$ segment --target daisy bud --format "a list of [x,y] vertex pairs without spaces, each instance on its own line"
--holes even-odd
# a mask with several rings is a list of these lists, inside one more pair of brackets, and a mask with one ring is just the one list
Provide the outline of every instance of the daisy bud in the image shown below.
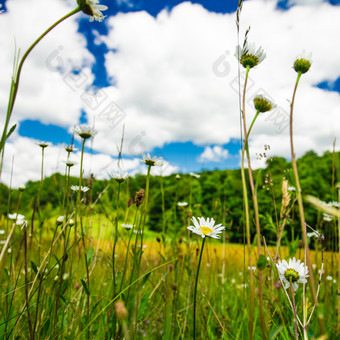
[[253,99],[255,108],[257,111],[262,113],[265,112],[269,111],[276,107],[277,106],[261,95],[260,95],[258,96],[257,96]]
[[306,57],[303,53],[303,56],[297,58],[294,63],[294,70],[298,73],[304,74],[304,73],[308,72],[311,66],[311,57]]

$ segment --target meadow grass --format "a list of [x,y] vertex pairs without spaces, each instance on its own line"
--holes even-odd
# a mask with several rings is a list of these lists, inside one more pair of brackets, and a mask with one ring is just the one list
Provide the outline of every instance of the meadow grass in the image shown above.
[[[240,98],[241,136],[241,171],[244,219],[240,221],[243,229],[243,244],[230,244],[225,226],[225,211],[221,208],[222,221],[194,216],[196,202],[193,193],[194,180],[199,179],[199,174],[191,174],[190,188],[185,195],[189,202],[179,202],[176,196],[173,208],[166,210],[166,188],[160,175],[161,201],[161,228],[150,225],[149,214],[153,193],[150,187],[151,168],[163,165],[160,158],[143,155],[143,162],[147,168],[144,187],[137,192],[131,207],[122,208],[121,199],[129,175],[121,170],[122,145],[119,150],[118,164],[119,172],[112,174],[110,186],[115,186],[114,197],[109,206],[102,206],[104,213],[98,215],[92,208],[101,202],[101,194],[92,198],[91,184],[84,186],[83,170],[86,166],[83,161],[85,142],[97,134],[93,127],[78,127],[74,131],[82,140],[78,186],[70,186],[70,169],[74,164],[68,160],[74,144],[66,148],[67,157],[61,206],[54,207],[62,216],[47,215],[41,205],[41,197],[44,190],[44,151],[49,143],[42,143],[41,178],[37,196],[30,199],[35,202],[27,219],[21,215],[21,196],[26,192],[24,187],[19,188],[16,202],[12,202],[11,190],[8,197],[8,207],[16,207],[0,219],[0,338],[5,339],[259,339],[339,338],[340,269],[338,253],[326,252],[323,245],[324,236],[306,224],[298,169],[295,158],[293,136],[293,116],[294,102],[300,78],[309,70],[311,63],[307,57],[298,58],[294,63],[297,78],[290,107],[290,142],[295,189],[295,193],[289,193],[286,180],[282,185],[282,202],[272,202],[277,212],[277,221],[272,223],[275,236],[268,247],[263,236],[263,211],[258,199],[257,181],[254,177],[248,141],[253,127],[260,114],[272,110],[276,105],[261,95],[254,98],[255,114],[251,120],[246,113],[247,80],[252,68],[259,65],[265,58],[264,50],[248,43],[248,29],[243,44],[237,48],[236,56],[246,73]],[[92,20],[102,21],[105,7],[91,1],[79,0],[77,8],[55,23],[36,40],[20,59],[16,54],[6,119],[0,144],[3,159],[5,144],[16,126],[9,128],[23,64],[31,51],[47,33],[64,20],[80,11],[91,16]],[[330,237],[338,234],[340,251],[340,210],[316,203],[317,208],[328,213],[333,220],[334,231]],[[294,237],[283,246],[281,241],[289,222],[302,226],[298,233],[302,239]],[[242,1],[237,11],[237,26],[238,32]],[[335,180],[330,190],[335,197]],[[312,229],[315,235],[308,235],[307,230]],[[295,203],[297,214],[293,214]]]

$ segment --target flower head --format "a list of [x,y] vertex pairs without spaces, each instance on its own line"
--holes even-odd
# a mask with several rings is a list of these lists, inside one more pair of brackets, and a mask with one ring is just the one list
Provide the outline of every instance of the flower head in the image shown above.
[[73,147],[75,146],[72,145],[68,145],[70,146],[65,146],[65,151],[69,153],[76,151],[77,149]]
[[100,0],[77,0],[77,2],[80,8],[83,12],[84,13],[91,16],[90,21],[91,22],[96,21],[101,22],[103,21],[105,17],[101,12],[107,10],[108,6],[98,4]]
[[305,73],[310,69],[312,63],[311,54],[307,56],[305,52],[304,52],[299,56],[297,57],[294,63],[294,70],[298,73],[304,74]]
[[[86,192],[90,189],[89,188],[85,186],[81,186],[80,190],[85,193]],[[77,185],[73,185],[72,187],[71,185],[71,190],[75,191],[79,191],[79,186]]]
[[159,166],[163,165],[162,157],[153,156],[152,159],[149,153],[146,154],[142,154],[143,159],[142,162],[147,165],[150,166]]
[[38,143],[35,143],[43,149],[47,147],[52,143],[49,142],[42,141]]
[[129,174],[126,172],[120,171],[118,172],[114,172],[111,177],[117,181],[118,183],[122,183],[123,182],[128,178]]
[[188,203],[186,202],[178,202],[178,204],[176,204],[180,207],[184,207],[188,205]]
[[131,230],[134,226],[130,224],[121,224],[121,227],[127,230]]
[[222,224],[215,225],[215,220],[212,218],[208,218],[206,219],[202,217],[198,217],[198,221],[194,216],[192,219],[194,226],[190,226],[186,228],[188,229],[204,238],[207,236],[217,239],[219,239],[222,232],[225,228]]
[[8,214],[8,218],[12,220],[17,220],[17,221],[19,220],[23,220],[25,216],[20,214],[15,213],[13,214]]
[[235,56],[237,58],[244,68],[248,68],[246,67],[252,68],[256,66],[262,62],[265,59],[266,55],[263,50],[260,46],[256,51],[255,44],[249,44],[246,42],[243,47],[239,46],[239,45],[236,47]]
[[200,175],[192,172],[190,172],[189,175],[195,178],[199,179],[200,177]]
[[263,96],[262,95],[258,95],[253,99],[255,108],[257,111],[262,113],[265,112],[269,111],[275,108],[277,106]]
[[65,163],[67,167],[71,168],[72,167],[76,165],[78,163],[76,162],[72,162],[74,161],[67,160]]
[[83,125],[84,126],[79,126],[74,129],[74,133],[81,137],[82,138],[86,140],[86,139],[94,137],[97,133],[97,130],[91,127]]
[[295,292],[298,288],[298,283],[307,283],[307,277],[309,277],[308,272],[308,267],[295,258],[289,260],[288,264],[286,260],[280,261],[276,264],[280,277],[284,285],[284,289],[288,289],[291,283]]

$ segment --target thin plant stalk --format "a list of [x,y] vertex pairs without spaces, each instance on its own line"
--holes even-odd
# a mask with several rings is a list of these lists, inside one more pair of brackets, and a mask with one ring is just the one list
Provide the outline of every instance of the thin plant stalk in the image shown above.
[[[338,215],[338,254],[339,252],[338,261],[339,261],[338,268],[338,317],[337,328],[337,332],[340,333],[340,215]],[[340,202],[340,185],[339,183],[337,187],[338,189],[338,202]]]
[[[5,143],[8,137],[8,128],[10,120],[13,110],[16,98],[19,85],[20,77],[23,65],[26,59],[30,53],[39,42],[52,30],[59,24],[66,19],[70,17],[75,14],[81,10],[79,6],[67,14],[57,21],[39,36],[27,50],[24,54],[17,66],[19,55],[15,57],[14,70],[10,90],[9,100],[7,109],[6,118],[0,143],[0,152],[3,152],[4,150]],[[0,164],[0,175],[2,170],[3,162],[3,157]]]
[[[88,292],[90,292],[90,280],[88,264],[86,248],[84,231],[83,228],[82,212],[81,201],[81,191],[82,181],[83,163],[83,159],[84,149],[86,138],[83,138],[82,145],[81,153],[80,172],[79,182],[78,203],[78,213],[80,217],[81,235],[84,252],[84,256],[86,271],[87,284]],[[86,310],[87,316],[87,322],[89,322],[90,318],[90,294],[86,293],[87,299],[87,306]],[[90,328],[88,328],[87,331],[87,339],[91,338],[90,337]]]
[[294,326],[295,336],[296,340],[298,340],[298,336],[297,323],[297,316],[295,300],[295,295],[294,290],[292,284],[292,279],[290,279],[290,290],[292,298],[293,307],[294,317]]
[[[243,193],[243,198],[245,214],[246,226],[247,249],[248,251],[248,260],[249,268],[252,268],[251,242],[250,237],[250,225],[249,206],[247,188],[244,164],[246,148],[246,144],[245,142],[242,149],[241,158],[241,174]],[[254,299],[255,301],[254,292],[254,283],[253,272],[254,271],[250,270],[250,299],[249,322],[249,339],[253,339],[253,330],[254,308]],[[244,131],[244,135],[247,136],[247,132],[245,116],[245,108],[246,90],[248,77],[250,69],[248,65],[246,72],[243,94],[242,107],[242,115]]]
[[[290,115],[290,144],[291,150],[292,164],[296,187],[296,192],[300,217],[300,221],[302,233],[303,240],[305,249],[305,262],[308,266],[310,278],[310,285],[314,303],[318,305],[315,288],[313,271],[311,262],[309,246],[308,245],[307,235],[303,204],[297,166],[294,148],[293,137],[293,112],[296,92],[302,73],[298,71],[296,82],[294,88],[291,104]],[[306,305],[305,286],[305,282],[303,285],[303,317],[304,323],[306,320]],[[319,317],[318,318],[320,329],[323,335],[325,333],[324,328],[323,320]]]
[[198,264],[197,268],[197,272],[196,277],[194,289],[194,298],[193,315],[193,339],[195,340],[196,338],[196,303],[197,289],[199,273],[201,263],[202,255],[204,247],[206,237],[204,237],[202,241],[202,244],[200,252]]

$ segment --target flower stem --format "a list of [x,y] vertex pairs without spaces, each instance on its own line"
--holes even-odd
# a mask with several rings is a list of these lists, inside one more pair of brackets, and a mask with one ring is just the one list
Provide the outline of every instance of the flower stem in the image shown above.
[[[248,262],[250,269],[252,266],[251,246],[250,233],[250,225],[249,206],[246,181],[245,174],[244,162],[247,145],[248,135],[246,126],[245,111],[246,87],[250,68],[248,66],[247,68],[243,93],[242,108],[242,116],[245,138],[245,140],[242,148],[241,163],[241,173],[243,193],[244,208],[245,212],[246,226],[247,250],[248,250]],[[253,329],[254,307],[254,283],[253,272],[254,271],[250,270],[250,304],[249,327],[249,339],[253,339]]]
[[199,257],[199,260],[198,264],[196,277],[194,291],[194,297],[193,316],[193,336],[194,340],[196,339],[196,302],[197,288],[199,273],[201,263],[202,255],[204,247],[206,237],[203,238],[203,239]]
[[[14,72],[12,79],[8,104],[5,124],[4,125],[2,136],[0,142],[0,151],[2,152],[4,148],[7,137],[7,132],[11,115],[13,111],[14,106],[19,85],[20,77],[22,68],[25,61],[28,56],[35,46],[54,28],[60,23],[66,19],[70,17],[80,11],[80,7],[79,6],[64,16],[56,22],[40,35],[27,50],[21,59],[16,70]],[[0,174],[2,169],[2,162],[1,160],[0,169]],[[15,69],[15,64],[14,67]]]
[[297,323],[297,315],[296,311],[295,296],[294,290],[292,285],[292,281],[290,278],[290,290],[292,298],[293,307],[294,319],[294,326],[295,336],[296,340],[298,340],[298,336]]
[[[292,164],[296,187],[296,192],[300,217],[300,221],[301,225],[302,233],[305,249],[305,261],[309,271],[310,279],[310,284],[313,300],[316,306],[318,305],[316,295],[314,280],[313,271],[310,257],[310,253],[308,244],[306,227],[302,197],[296,160],[294,149],[293,136],[293,113],[295,98],[296,93],[300,78],[302,74],[299,71],[296,81],[294,89],[291,103],[290,118],[290,137]],[[306,307],[305,286],[305,282],[303,286],[304,291],[303,298],[303,320],[306,320]],[[322,334],[325,333],[323,321],[321,318],[318,318],[320,329]]]

